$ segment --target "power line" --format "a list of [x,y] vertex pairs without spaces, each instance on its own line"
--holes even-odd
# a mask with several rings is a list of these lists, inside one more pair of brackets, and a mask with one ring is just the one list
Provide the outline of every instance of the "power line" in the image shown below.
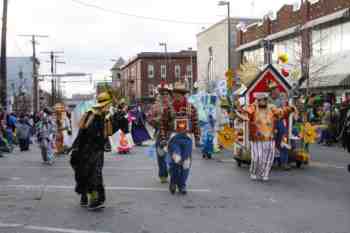
[[70,0],[72,1],[83,6],[91,8],[98,9],[98,10],[110,13],[124,16],[131,17],[148,20],[163,22],[179,24],[196,25],[211,24],[211,22],[199,22],[185,21],[169,19],[152,17],[133,14],[119,11],[112,9],[108,9],[101,6],[96,5],[84,2],[80,0]]

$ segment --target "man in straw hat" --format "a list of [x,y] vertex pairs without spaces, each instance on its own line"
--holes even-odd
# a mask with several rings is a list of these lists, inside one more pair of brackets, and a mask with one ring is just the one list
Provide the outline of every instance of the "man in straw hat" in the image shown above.
[[80,203],[82,207],[88,207],[89,210],[103,209],[105,200],[105,191],[103,181],[103,176],[102,172],[104,161],[104,145],[109,136],[118,130],[120,126],[116,117],[111,115],[109,112],[112,102],[112,98],[108,93],[104,92],[97,96],[97,104],[90,110],[84,114],[80,122],[78,135],[74,142],[72,147],[71,162],[72,167],[75,173],[76,185],[75,191],[81,195],[81,202]]
[[255,93],[256,102],[248,107],[245,111],[248,114],[245,120],[249,121],[249,131],[250,141],[251,159],[250,176],[252,180],[256,180],[260,178],[264,181],[268,181],[271,168],[273,164],[275,156],[275,140],[276,122],[280,117],[285,116],[293,112],[296,112],[296,108],[287,106],[288,107],[278,108],[274,105],[268,103],[269,93]]
[[[187,194],[186,185],[190,170],[192,161],[192,150],[193,144],[191,134],[194,134],[196,146],[199,146],[200,134],[200,130],[198,124],[197,112],[194,106],[188,103],[186,96],[188,91],[183,83],[176,83],[173,90],[173,98],[172,107],[174,111],[174,126],[171,131],[166,131],[166,129],[161,128],[160,133],[163,135],[171,135],[168,141],[168,151],[171,159],[170,166],[170,176],[171,174],[169,189],[172,194],[176,193],[176,188],[183,195]],[[164,144],[166,142],[160,142]]]
[[157,90],[158,93],[156,101],[152,106],[148,116],[149,122],[155,129],[156,149],[158,168],[158,173],[161,183],[167,183],[168,177],[168,166],[166,161],[166,157],[167,153],[165,149],[166,143],[167,138],[169,138],[172,126],[172,123],[174,118],[174,114],[173,109],[171,105],[172,104],[171,89],[167,84],[163,86],[159,86]]

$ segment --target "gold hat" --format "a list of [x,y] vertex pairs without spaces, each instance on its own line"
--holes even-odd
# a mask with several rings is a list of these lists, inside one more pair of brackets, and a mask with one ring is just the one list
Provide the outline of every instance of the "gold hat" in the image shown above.
[[112,103],[112,99],[110,95],[106,92],[104,92],[100,93],[97,97],[97,104],[93,106],[95,107],[93,108],[100,108],[104,107],[109,104]]
[[181,93],[185,94],[189,92],[189,90],[187,88],[185,83],[181,82],[176,82],[174,86],[173,91],[175,93]]

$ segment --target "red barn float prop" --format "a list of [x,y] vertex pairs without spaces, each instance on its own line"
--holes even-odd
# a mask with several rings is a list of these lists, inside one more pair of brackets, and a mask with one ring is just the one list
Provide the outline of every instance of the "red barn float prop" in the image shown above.
[[290,84],[288,82],[281,74],[276,68],[271,65],[268,65],[248,86],[246,91],[242,94],[244,95],[246,100],[245,102],[246,104],[250,104],[254,103],[256,94],[259,93],[269,93],[271,84],[272,85],[279,89],[280,94],[281,93],[285,93],[287,97],[292,88]]

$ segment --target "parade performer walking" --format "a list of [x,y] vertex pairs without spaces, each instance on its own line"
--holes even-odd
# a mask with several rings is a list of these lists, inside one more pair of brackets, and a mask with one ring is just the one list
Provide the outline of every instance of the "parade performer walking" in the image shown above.
[[150,112],[148,116],[149,122],[155,129],[155,135],[154,135],[156,142],[155,147],[156,145],[156,149],[158,168],[158,173],[161,183],[167,183],[169,174],[168,175],[167,153],[165,149],[167,140],[171,131],[171,125],[173,121],[174,117],[174,113],[173,109],[171,105],[172,104],[171,95],[171,91],[167,85],[166,86],[158,88],[158,94],[156,102],[151,108]]
[[102,171],[104,163],[104,146],[109,137],[122,127],[121,122],[119,122],[115,115],[110,114],[109,110],[112,103],[112,98],[108,93],[104,92],[97,97],[97,104],[90,110],[84,114],[80,122],[78,135],[72,146],[71,163],[73,169],[75,173],[76,185],[75,191],[82,196],[80,204],[84,207],[88,206],[88,210],[96,210],[104,207],[104,203],[106,198]]
[[146,116],[144,112],[142,110],[140,104],[130,111],[132,116],[134,117],[134,121],[133,119],[132,124],[131,132],[134,143],[138,146],[141,146],[143,142],[151,139],[151,138],[146,128]]
[[50,110],[46,109],[45,108],[43,113],[42,113],[40,121],[37,123],[36,128],[37,136],[41,151],[42,159],[43,159],[43,163],[46,164],[52,165],[54,160],[54,150],[55,136],[57,132],[57,129],[55,124],[51,117],[52,114]]
[[256,96],[257,102],[249,106],[246,111],[249,117],[244,119],[249,121],[250,145],[252,160],[251,158],[250,176],[252,180],[256,180],[258,178],[262,178],[263,181],[268,181],[271,168],[273,164],[275,156],[275,145],[274,134],[276,129],[275,125],[276,121],[282,116],[285,116],[297,110],[293,107],[288,107],[278,108],[272,104],[268,104],[268,95],[264,93],[257,93]]
[[[175,117],[173,133],[170,137],[168,144],[168,153],[171,158],[170,167],[170,176],[171,174],[169,189],[172,194],[175,193],[177,188],[180,193],[184,195],[187,194],[186,185],[190,170],[192,161],[192,152],[193,142],[190,134],[194,134],[196,146],[199,146],[200,136],[200,130],[198,126],[198,118],[196,108],[187,101],[186,94],[188,91],[184,83],[176,83],[173,90],[173,108],[175,113]],[[170,132],[166,132],[167,129],[161,128],[161,135],[170,135]]]

